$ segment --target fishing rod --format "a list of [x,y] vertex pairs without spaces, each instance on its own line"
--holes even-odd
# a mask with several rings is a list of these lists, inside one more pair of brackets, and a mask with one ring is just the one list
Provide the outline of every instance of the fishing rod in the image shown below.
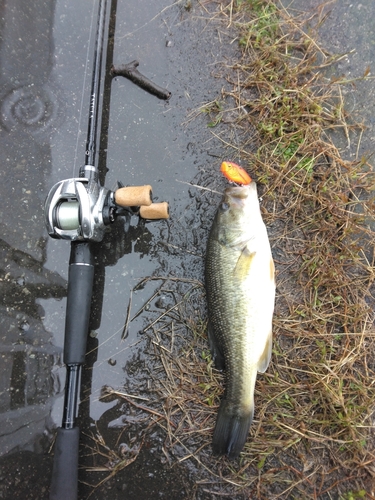
[[55,184],[51,189],[45,201],[45,222],[49,235],[53,238],[71,241],[65,326],[64,349],[63,359],[66,367],[66,378],[62,424],[58,429],[55,445],[53,470],[50,491],[50,500],[77,500],[78,487],[79,428],[76,423],[81,385],[81,374],[85,359],[94,277],[94,259],[91,242],[99,242],[103,239],[106,226],[114,222],[118,216],[127,216],[134,213],[145,219],[169,218],[168,203],[152,203],[152,186],[124,187],[120,186],[115,192],[100,185],[96,154],[96,142],[98,135],[99,110],[101,101],[101,75],[103,64],[103,55],[106,14],[108,0],[99,0],[97,25],[90,97],[88,127],[84,167],[80,168],[79,177],[66,179]]

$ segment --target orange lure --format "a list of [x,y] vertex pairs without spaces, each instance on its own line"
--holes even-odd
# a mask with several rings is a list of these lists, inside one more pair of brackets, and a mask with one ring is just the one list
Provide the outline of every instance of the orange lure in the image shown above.
[[220,170],[226,178],[230,181],[243,185],[247,185],[251,183],[251,178],[248,174],[243,168],[236,164],[228,161],[222,162]]

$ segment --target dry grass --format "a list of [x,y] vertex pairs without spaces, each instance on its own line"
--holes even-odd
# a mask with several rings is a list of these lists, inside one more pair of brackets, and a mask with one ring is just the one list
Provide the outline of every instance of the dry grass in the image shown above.
[[[353,123],[345,114],[340,82],[324,79],[324,69],[338,59],[329,55],[318,46],[316,31],[321,18],[291,18],[278,2],[263,0],[220,2],[215,18],[236,29],[243,57],[224,70],[233,89],[200,110],[208,114],[208,124],[214,128],[231,116],[231,125],[250,138],[238,147],[237,159],[258,182],[263,193],[263,215],[270,232],[277,272],[277,297],[274,324],[274,349],[270,368],[257,381],[255,421],[240,459],[234,462],[212,457],[210,446],[212,431],[222,390],[222,376],[213,369],[206,338],[203,286],[186,280],[175,294],[175,304],[147,327],[156,365],[151,374],[157,403],[146,409],[152,422],[164,430],[166,439],[162,450],[168,462],[187,460],[194,464],[199,488],[218,497],[272,499],[276,498],[331,499],[375,498],[375,452],[373,431],[375,396],[375,331],[373,326],[374,234],[372,222],[374,175],[365,158],[346,161],[332,140],[340,132],[345,141],[359,141],[363,127]],[[162,286],[176,284],[165,279]],[[227,102],[235,102],[235,107],[227,108]]]

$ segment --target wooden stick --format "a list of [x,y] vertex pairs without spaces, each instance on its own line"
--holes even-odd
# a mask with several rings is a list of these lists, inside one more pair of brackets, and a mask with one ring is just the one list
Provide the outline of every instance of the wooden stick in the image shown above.
[[140,65],[138,61],[135,60],[129,63],[116,66],[112,65],[111,70],[111,76],[122,76],[129,79],[134,83],[148,92],[154,95],[160,99],[167,100],[170,98],[171,94],[167,89],[162,88],[155,84],[150,80],[139,72],[136,68]]

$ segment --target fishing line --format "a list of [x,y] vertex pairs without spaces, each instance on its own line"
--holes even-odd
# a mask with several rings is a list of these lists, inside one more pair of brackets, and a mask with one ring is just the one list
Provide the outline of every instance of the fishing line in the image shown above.
[[87,48],[85,69],[81,95],[81,100],[78,123],[77,132],[76,146],[75,150],[74,161],[72,172],[72,177],[75,177],[76,166],[78,154],[78,145],[81,133],[81,121],[83,112],[83,108],[85,96],[86,80],[88,71],[89,61],[89,52],[90,50],[93,30],[94,18],[94,13],[96,5],[96,2],[93,2],[93,6],[92,11],[90,28]]
[[150,24],[160,16],[167,10],[181,3],[182,3],[183,0],[178,0],[172,4],[167,6],[164,8],[157,14],[154,17],[144,24],[131,32],[129,32],[118,38],[120,40],[124,38],[132,36],[132,35],[146,27]]

